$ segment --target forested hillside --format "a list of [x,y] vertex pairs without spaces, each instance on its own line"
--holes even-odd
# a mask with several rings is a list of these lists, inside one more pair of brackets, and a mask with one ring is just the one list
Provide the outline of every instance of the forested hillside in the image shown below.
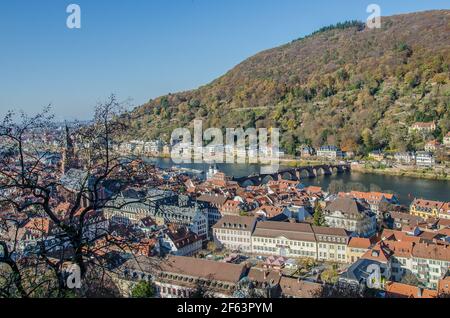
[[[203,119],[205,127],[279,127],[282,131],[282,145],[288,153],[293,153],[300,144],[309,144],[316,147],[325,144],[341,146],[343,150],[362,153],[381,148],[394,151],[421,148],[426,139],[440,138],[450,130],[450,10],[424,12],[382,18],[382,29],[367,29],[363,23],[349,22],[324,28],[311,35],[282,46],[262,52],[246,60],[224,75],[211,83],[196,90],[168,95],[150,101],[129,114],[133,127],[128,137],[152,139],[163,137],[166,141],[175,127],[189,127],[194,119]],[[407,132],[412,123],[433,120],[438,124],[439,128],[434,135],[425,137]]]

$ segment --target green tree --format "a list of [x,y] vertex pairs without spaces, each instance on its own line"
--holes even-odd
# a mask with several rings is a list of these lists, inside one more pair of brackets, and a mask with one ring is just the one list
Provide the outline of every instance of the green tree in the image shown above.
[[317,226],[324,226],[326,223],[325,219],[321,205],[318,203],[317,202],[314,211],[314,213],[313,224]]
[[367,129],[364,129],[361,135],[365,148],[366,152],[371,152],[369,151],[373,150],[374,145],[373,143],[372,132],[370,129],[366,128]]
[[141,281],[135,285],[132,290],[131,295],[134,298],[153,298],[155,295],[155,289],[153,284],[149,282],[145,281]]
[[338,280],[339,276],[337,270],[331,268],[322,272],[321,276],[321,280],[326,283],[332,284],[336,284]]

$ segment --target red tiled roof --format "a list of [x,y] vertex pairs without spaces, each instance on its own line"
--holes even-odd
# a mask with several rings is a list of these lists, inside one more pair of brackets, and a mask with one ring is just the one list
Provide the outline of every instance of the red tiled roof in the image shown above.
[[386,292],[388,298],[436,298],[438,295],[437,291],[426,289],[421,289],[415,286],[408,285],[394,282],[389,282],[386,286]]
[[371,243],[370,239],[366,238],[360,238],[355,237],[351,238],[348,244],[349,247],[358,248],[362,248],[369,249],[371,245]]
[[440,209],[443,207],[444,203],[445,202],[427,200],[421,199],[415,199],[412,204],[414,206],[424,208],[433,208]]

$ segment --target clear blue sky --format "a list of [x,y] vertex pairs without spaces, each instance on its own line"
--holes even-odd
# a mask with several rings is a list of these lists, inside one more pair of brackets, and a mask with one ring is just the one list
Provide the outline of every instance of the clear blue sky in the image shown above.
[[[0,4],[0,114],[9,109],[23,109],[30,112],[37,111],[44,105],[51,103],[58,119],[90,118],[93,105],[113,92],[121,99],[132,99],[135,106],[163,94],[195,88],[207,83],[221,75],[246,58],[262,50],[283,44],[326,25],[350,19],[367,20],[366,6],[371,3],[380,4],[383,15],[387,15],[432,9],[450,9],[450,0],[317,0],[313,1],[293,0],[75,0],[68,1],[61,0],[2,0]],[[66,26],[66,7],[71,3],[80,4],[82,11],[82,29],[70,31]]]

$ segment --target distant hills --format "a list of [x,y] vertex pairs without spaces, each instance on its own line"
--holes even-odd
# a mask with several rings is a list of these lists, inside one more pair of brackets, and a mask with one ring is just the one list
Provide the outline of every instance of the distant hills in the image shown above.
[[[152,139],[162,137],[167,141],[174,128],[191,126],[194,119],[203,119],[205,127],[279,127],[282,131],[281,140],[283,148],[289,153],[294,153],[299,145],[308,144],[317,147],[324,144],[336,145],[347,151],[362,153],[381,148],[396,151],[420,149],[427,139],[441,139],[450,129],[450,10],[440,10],[400,15],[382,18],[382,29],[367,29],[363,23],[354,21],[323,28],[311,35],[282,46],[262,52],[246,60],[213,82],[195,90],[162,96],[139,107],[128,114],[132,124],[129,137]],[[435,121],[439,127],[436,132],[428,136],[408,133],[408,128],[415,122]]]

